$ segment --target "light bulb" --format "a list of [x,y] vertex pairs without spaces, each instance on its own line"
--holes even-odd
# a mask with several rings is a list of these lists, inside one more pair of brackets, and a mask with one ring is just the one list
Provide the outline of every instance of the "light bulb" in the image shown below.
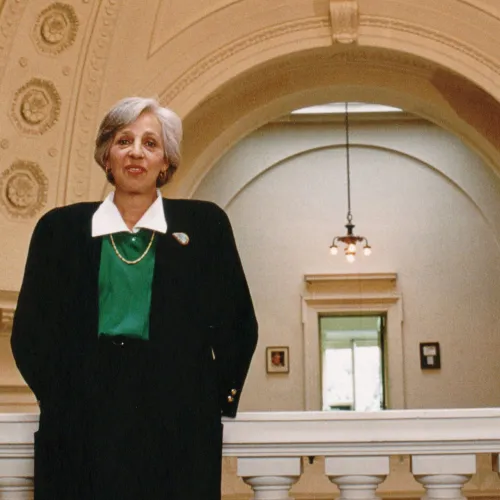
[[351,254],[347,254],[346,257],[346,258],[349,263],[353,263],[355,260],[355,255]]
[[371,247],[369,246],[365,246],[363,251],[365,256],[370,256],[372,252]]
[[347,248],[347,252],[354,254],[356,253],[356,245],[354,243],[350,243]]
[[330,248],[330,251],[331,255],[337,255],[338,251],[338,247],[334,245],[333,244]]

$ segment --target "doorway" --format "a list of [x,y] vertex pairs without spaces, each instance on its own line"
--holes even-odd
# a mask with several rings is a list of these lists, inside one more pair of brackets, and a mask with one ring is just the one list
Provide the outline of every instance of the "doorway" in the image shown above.
[[373,315],[352,315],[348,316],[330,315],[319,316],[319,322],[321,361],[322,410],[375,411],[385,409],[384,352],[386,320],[386,314],[375,314]]

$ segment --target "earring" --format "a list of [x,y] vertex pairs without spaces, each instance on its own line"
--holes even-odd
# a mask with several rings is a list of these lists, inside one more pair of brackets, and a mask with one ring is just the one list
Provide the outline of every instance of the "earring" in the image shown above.
[[105,167],[105,172],[106,178],[113,186],[114,184],[114,177],[112,173],[111,168],[107,167]]

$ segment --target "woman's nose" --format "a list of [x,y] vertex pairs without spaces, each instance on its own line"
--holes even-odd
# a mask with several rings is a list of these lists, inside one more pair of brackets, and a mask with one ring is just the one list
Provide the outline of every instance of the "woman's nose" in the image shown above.
[[143,151],[141,142],[135,141],[134,142],[131,146],[129,153],[131,156],[136,157],[142,157],[143,155]]

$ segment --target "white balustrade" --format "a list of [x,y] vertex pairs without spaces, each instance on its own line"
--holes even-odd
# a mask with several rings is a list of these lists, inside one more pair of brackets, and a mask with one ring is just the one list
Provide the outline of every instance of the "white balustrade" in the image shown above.
[[340,500],[374,500],[377,498],[375,494],[378,485],[383,482],[390,470],[389,460],[389,456],[367,456],[363,457],[326,457],[325,462],[325,473],[331,481],[337,485],[340,491]]
[[38,425],[38,415],[0,413],[0,500],[30,500],[33,496],[33,435]]
[[492,454],[492,470],[498,474],[500,474],[500,454]]
[[476,471],[476,456],[473,454],[458,454],[456,455],[428,455],[412,456],[411,470],[416,480],[420,482],[426,489],[426,494],[422,500],[466,500],[462,493],[462,489],[464,485]]
[[301,458],[297,457],[290,458],[284,457],[276,458],[272,457],[238,458],[237,474],[248,484],[253,488],[255,500],[290,500],[289,491],[291,487],[299,478],[302,472]]
[[[224,419],[224,455],[238,458],[237,474],[252,487],[255,500],[290,500],[290,490],[296,481],[300,480],[302,457],[325,457],[325,475],[339,487],[342,500],[374,500],[378,487],[389,473],[389,456],[394,455],[407,455],[412,457],[411,473],[426,489],[424,500],[463,500],[462,488],[475,471],[475,455],[482,453],[494,454],[493,470],[499,473],[500,435],[500,408],[456,410],[399,410],[368,413],[346,412],[296,412],[240,413],[237,419]],[[0,500],[26,500],[31,498],[33,477],[33,434],[37,427],[37,414],[0,414]]]
[[33,497],[33,478],[7,477],[0,477],[0,498],[8,500],[31,500]]

